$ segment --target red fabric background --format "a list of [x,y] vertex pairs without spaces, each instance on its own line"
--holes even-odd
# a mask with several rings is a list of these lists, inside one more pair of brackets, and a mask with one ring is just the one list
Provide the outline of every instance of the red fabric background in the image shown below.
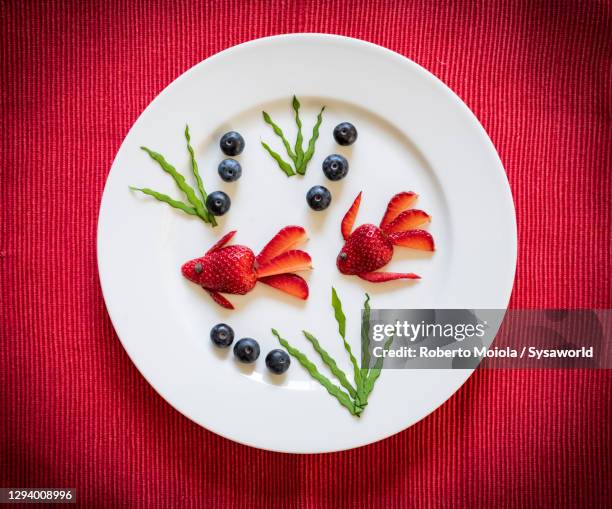
[[603,2],[356,2],[198,2],[23,2],[0,0],[2,133],[0,254],[2,314],[0,353],[0,486],[76,486],[82,506],[184,507],[437,507],[604,506],[612,501],[612,374],[608,372],[478,372],[438,411],[403,433],[375,445],[343,453],[302,457],[264,452],[229,442],[191,423],[165,403],[141,377],[121,347],[107,315],[98,282],[95,251],[97,213],[105,178],[124,135],[146,105],[174,78],[209,55],[246,40],[284,32],[313,31],[339,33],[372,41],[404,54],[438,75],[468,103],[490,134],[505,165],[516,201],[519,229],[519,259],[513,307],[612,307],[610,250],[612,213],[611,118],[612,8]]

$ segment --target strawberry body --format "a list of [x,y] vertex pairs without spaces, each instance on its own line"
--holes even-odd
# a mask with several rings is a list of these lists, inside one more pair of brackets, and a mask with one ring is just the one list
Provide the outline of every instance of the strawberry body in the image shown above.
[[255,286],[257,279],[254,266],[255,256],[252,250],[247,247],[240,245],[234,245],[222,248],[204,257],[203,266],[200,281],[201,286],[206,289],[226,293],[243,295],[247,293]]
[[337,266],[340,272],[347,275],[355,275],[362,274],[374,271],[384,266],[391,260],[393,253],[393,245],[386,234],[378,227],[372,224],[364,224],[355,229],[349,236],[344,245],[337,258]]

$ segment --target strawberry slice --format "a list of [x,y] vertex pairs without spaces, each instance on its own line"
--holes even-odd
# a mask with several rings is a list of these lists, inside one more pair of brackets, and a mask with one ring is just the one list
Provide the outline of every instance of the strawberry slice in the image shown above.
[[236,233],[235,229],[234,231],[231,231],[225,235],[218,241],[208,250],[206,254],[209,254],[221,248],[228,242],[229,242]]
[[395,195],[390,201],[387,207],[386,211],[380,224],[380,228],[383,229],[396,218],[399,214],[412,206],[416,200],[418,196],[415,192],[402,192]]
[[358,277],[367,281],[375,283],[379,283],[393,280],[402,279],[420,279],[420,276],[413,273],[403,273],[381,272],[371,272],[369,273],[359,274]]
[[424,224],[428,223],[431,219],[429,215],[422,210],[414,209],[410,209],[400,213],[394,220],[383,228],[383,231],[387,234],[415,229]]
[[312,268],[310,255],[304,251],[298,250],[291,250],[279,255],[257,269],[257,275],[258,279],[263,277],[285,273],[287,273],[304,270]]
[[350,235],[352,231],[353,227],[359,208],[361,200],[362,192],[360,192],[355,199],[353,203],[345,215],[342,221],[341,226],[341,232],[344,240],[347,240]]
[[293,248],[307,240],[307,235],[305,229],[299,226],[287,226],[280,230],[265,246],[257,257],[256,260],[259,265],[263,265],[271,260],[275,257]]
[[308,298],[309,292],[308,286],[305,280],[301,277],[295,274],[279,274],[260,278],[259,281],[300,299],[305,300]]
[[435,249],[433,238],[429,232],[422,230],[415,229],[415,230],[393,233],[389,234],[389,239],[394,245],[406,247],[419,250],[430,251],[434,251]]
[[227,309],[234,309],[234,307],[231,302],[224,297],[219,293],[215,291],[207,290],[210,295],[216,303],[223,307]]

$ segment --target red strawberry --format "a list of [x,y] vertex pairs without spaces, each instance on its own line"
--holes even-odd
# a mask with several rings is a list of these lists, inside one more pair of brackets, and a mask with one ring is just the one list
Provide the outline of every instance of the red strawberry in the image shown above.
[[393,254],[393,246],[387,237],[379,228],[372,224],[364,224],[356,229],[350,236],[339,254],[337,258],[337,266],[341,273],[349,275],[353,275],[371,272],[377,270],[385,265],[390,261]]
[[356,198],[342,220],[341,230],[345,243],[337,258],[337,267],[342,274],[355,275],[370,282],[379,283],[396,279],[419,279],[418,275],[411,273],[378,272],[392,259],[394,245],[409,247],[416,249],[434,251],[433,239],[427,231],[413,229],[430,221],[430,216],[421,210],[408,210],[415,202],[417,195],[412,192],[403,192],[395,195],[390,201],[379,228],[372,224],[364,224],[351,233],[361,200],[361,192]]
[[415,209],[410,209],[401,213],[390,223],[386,227],[382,228],[385,233],[389,234],[395,232],[399,232],[414,229],[429,222],[431,218],[428,214],[421,210]]
[[347,240],[350,235],[358,212],[361,200],[362,193],[360,192],[355,199],[353,203],[345,215],[342,221],[341,226],[341,232],[344,240]]
[[307,239],[306,231],[301,226],[287,226],[279,231],[262,250],[256,259],[259,265],[265,264],[277,256],[296,247],[298,245],[306,241]]
[[295,272],[312,268],[311,262],[311,258],[306,252],[299,250],[290,250],[274,258],[267,263],[260,266],[257,270],[257,274],[259,278],[284,273]]
[[233,304],[219,293],[244,294],[253,289],[259,278],[264,283],[301,299],[308,298],[308,287],[304,279],[290,272],[311,268],[311,258],[306,252],[289,249],[306,238],[306,233],[302,227],[290,226],[281,230],[264,248],[258,258],[262,265],[256,270],[256,259],[252,250],[245,246],[239,245],[225,246],[237,232],[229,232],[210,248],[204,256],[186,262],[181,269],[184,276],[191,281],[200,285],[206,290],[218,305],[233,310]]
[[422,230],[415,229],[415,230],[393,233],[389,235],[389,238],[394,245],[402,246],[419,250],[430,251],[434,251],[435,247],[433,238],[429,232]]
[[404,273],[382,272],[369,272],[371,273],[359,274],[359,277],[365,280],[376,283],[383,282],[400,279],[420,279],[420,276],[412,273]]
[[388,204],[386,211],[380,224],[380,228],[384,228],[402,212],[410,208],[416,200],[418,195],[412,192],[402,192],[395,195]]
[[255,286],[257,279],[254,268],[255,256],[251,249],[237,244],[219,249],[207,255],[201,259],[202,269],[199,282],[205,289],[234,294],[246,294]]
[[216,303],[223,307],[227,309],[234,309],[234,307],[231,302],[224,297],[219,293],[214,291],[208,291],[209,294]]
[[308,285],[305,280],[297,274],[280,274],[278,275],[269,276],[258,279],[259,281],[303,300],[307,300],[309,293]]
[[236,233],[235,229],[234,231],[229,232],[219,239],[207,252],[207,254],[215,251],[221,248],[231,240]]

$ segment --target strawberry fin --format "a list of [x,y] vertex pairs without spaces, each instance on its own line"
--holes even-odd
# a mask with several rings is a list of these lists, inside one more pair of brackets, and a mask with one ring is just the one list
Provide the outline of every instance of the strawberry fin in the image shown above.
[[220,249],[232,239],[232,238],[236,233],[235,229],[234,231],[231,231],[225,235],[214,244],[205,254],[209,254]]
[[305,229],[299,226],[295,226],[291,225],[281,229],[266,245],[257,257],[256,260],[259,265],[262,265],[270,261],[277,256],[292,249],[307,240],[307,235]]
[[415,229],[431,221],[431,217],[425,212],[418,209],[410,209],[402,212],[391,222],[386,225],[381,229],[388,234],[396,232],[401,232]]
[[221,306],[227,309],[232,309],[233,311],[234,307],[231,302],[224,297],[219,293],[215,291],[209,290],[207,290],[207,291],[214,301]]
[[434,240],[431,234],[425,230],[416,229],[412,230],[388,234],[389,240],[395,245],[425,251],[434,251],[435,249]]
[[360,192],[355,199],[353,203],[349,209],[346,213],[342,221],[341,226],[341,232],[344,240],[347,240],[350,235],[352,231],[359,208],[361,200],[362,192]]
[[380,224],[380,228],[384,230],[386,226],[399,216],[400,213],[410,208],[416,200],[418,196],[415,192],[401,192],[392,197],[388,204],[386,211]]
[[283,253],[257,268],[257,275],[258,279],[263,277],[293,272],[310,269],[312,268],[312,261],[309,254],[300,250],[291,250]]
[[305,280],[298,275],[289,273],[281,274],[263,277],[257,280],[276,289],[303,300],[307,300],[309,293],[309,289]]
[[370,272],[368,273],[358,274],[358,277],[367,281],[375,283],[380,283],[400,279],[420,279],[420,276],[413,273],[404,273],[382,272]]

